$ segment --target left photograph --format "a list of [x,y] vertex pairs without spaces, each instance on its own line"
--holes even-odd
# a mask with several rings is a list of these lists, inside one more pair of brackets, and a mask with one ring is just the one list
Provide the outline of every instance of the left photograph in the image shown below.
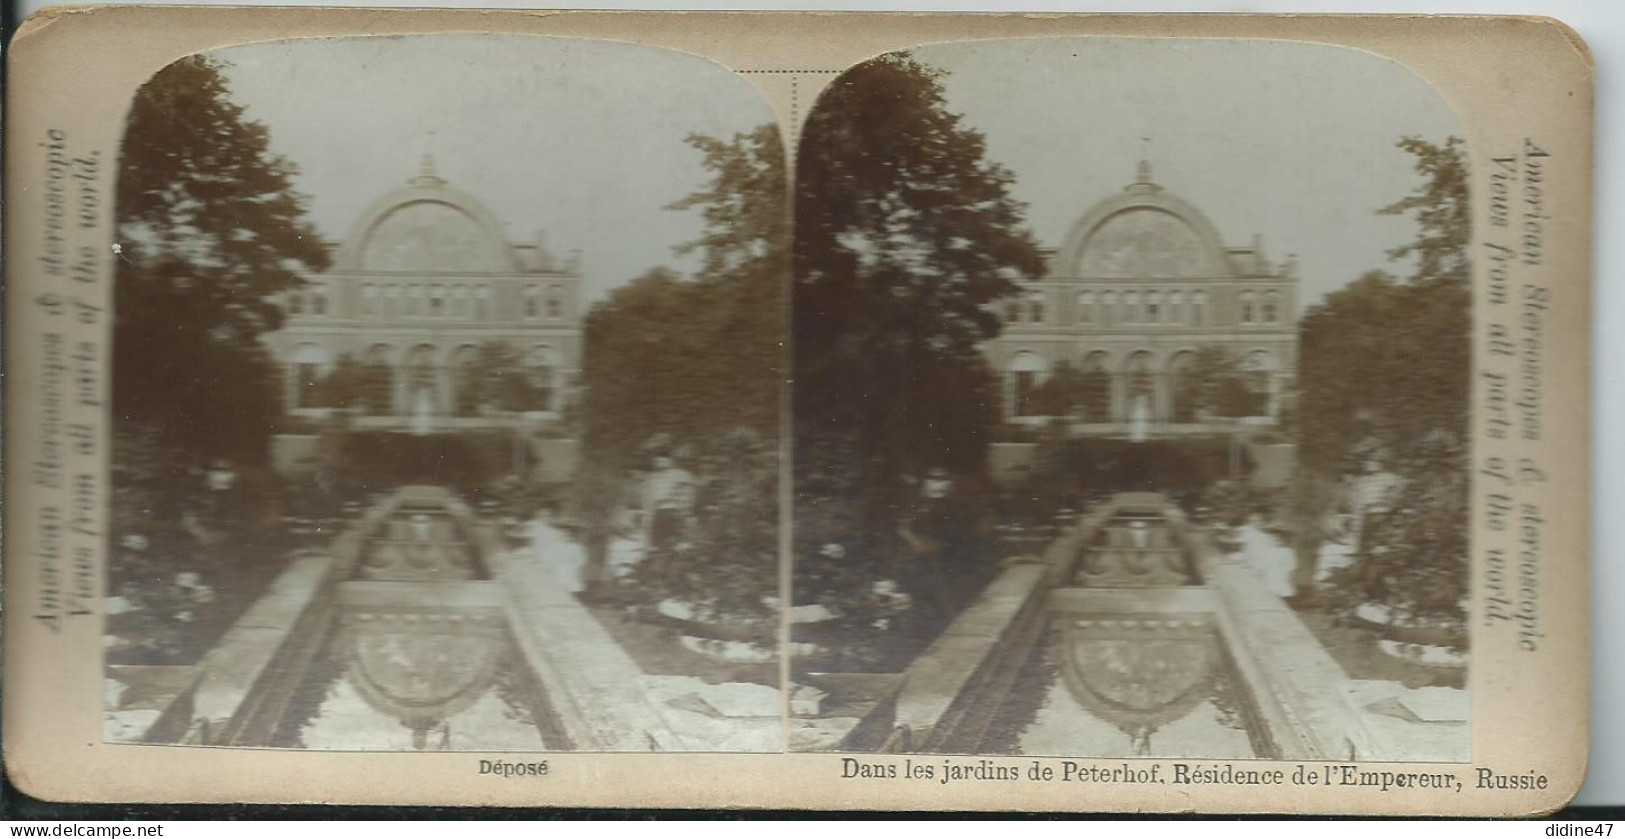
[[781,752],[786,744],[779,657],[779,463],[786,293],[784,149],[771,109],[742,77],[699,57],[625,43],[531,36],[436,35],[298,40],[242,46],[186,57],[162,69],[135,93],[117,166],[112,391],[112,476],[105,640],[104,740],[120,743],[345,750]]

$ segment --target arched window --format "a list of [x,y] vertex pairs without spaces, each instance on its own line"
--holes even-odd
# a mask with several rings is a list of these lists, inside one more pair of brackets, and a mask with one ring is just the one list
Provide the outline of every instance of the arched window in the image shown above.
[[1273,324],[1279,321],[1279,294],[1274,291],[1266,291],[1262,298],[1261,316],[1264,323]]
[[1048,370],[1048,366],[1041,357],[1031,352],[1023,351],[1017,353],[1010,363],[1011,411],[1013,416],[1022,417],[1035,415],[1034,397]]
[[548,319],[553,320],[561,318],[563,313],[563,294],[561,286],[557,284],[548,286],[546,301],[546,315]]
[[432,345],[425,344],[415,347],[410,353],[407,366],[408,382],[408,410],[411,415],[423,414],[436,415],[440,413],[436,391],[439,372],[436,363],[437,349]]
[[1046,314],[1044,298],[1042,292],[1034,292],[1029,296],[1028,301],[1029,319],[1032,323],[1039,324],[1044,323]]
[[544,345],[540,345],[533,348],[526,357],[526,373],[529,384],[529,411],[553,411],[555,389],[556,365],[552,349]]
[[1023,307],[1019,301],[1010,301],[1005,304],[1004,311],[1004,318],[1007,323],[1020,323],[1022,319],[1022,315]]
[[1113,323],[1117,320],[1116,315],[1117,297],[1115,292],[1107,291],[1101,295],[1101,303],[1099,311],[1101,324],[1105,325]]
[[361,294],[361,315],[368,318],[376,316],[378,303],[378,288],[371,283],[362,285]]
[[375,344],[368,351],[363,369],[364,381],[364,406],[369,415],[380,416],[392,414],[392,407],[395,375],[394,362],[394,349],[386,344]]
[[540,316],[541,308],[539,290],[537,286],[533,285],[526,287],[524,295],[524,317],[527,319],[535,319]]
[[[453,377],[453,412],[459,416],[471,416],[478,413],[480,392],[478,358],[479,352],[477,346],[465,345],[456,349],[449,369]],[[454,298],[466,302],[466,295]],[[459,288],[460,293],[466,289]]]
[[1249,397],[1245,406],[1243,416],[1269,416],[1274,414],[1274,376],[1276,365],[1273,356],[1267,351],[1259,350],[1248,354],[1242,361],[1241,370],[1246,390]]
[[1168,364],[1168,378],[1170,409],[1170,420],[1175,423],[1192,423],[1197,420],[1196,411],[1202,395],[1201,390],[1204,384],[1195,374],[1194,368],[1195,354],[1189,351],[1182,351],[1174,355]]
[[1160,292],[1152,291],[1146,294],[1145,322],[1152,324],[1160,323],[1162,318],[1162,296]]
[[1081,323],[1092,323],[1094,319],[1095,296],[1093,292],[1085,291],[1078,294],[1076,300],[1076,322]]
[[1182,292],[1177,290],[1169,293],[1167,299],[1166,321],[1172,324],[1179,324],[1184,323],[1184,297]]
[[327,288],[324,282],[313,282],[308,293],[308,302],[311,316],[323,316],[327,313],[328,305]]
[[1255,293],[1249,291],[1241,293],[1240,297],[1241,315],[1241,323],[1246,324],[1252,324],[1257,322],[1257,301]]
[[304,344],[299,346],[293,356],[293,370],[295,393],[294,404],[300,408],[318,407],[319,386],[328,365],[328,357],[324,348],[315,344]]
[[1204,326],[1207,318],[1207,305],[1208,299],[1205,291],[1197,291],[1192,294],[1190,323],[1194,326]]
[[430,288],[428,297],[429,309],[428,313],[431,318],[439,318],[444,317],[446,313],[445,290],[443,286],[435,285]]
[[1098,351],[1088,354],[1081,366],[1078,409],[1080,421],[1086,423],[1110,423],[1112,378],[1109,369],[1109,357],[1103,352]]
[[1156,408],[1154,401],[1155,382],[1152,369],[1152,355],[1145,351],[1137,351],[1128,358],[1123,367],[1124,383],[1124,393],[1127,399],[1123,407],[1126,411],[1126,418],[1133,420],[1143,415],[1147,420],[1153,419]]

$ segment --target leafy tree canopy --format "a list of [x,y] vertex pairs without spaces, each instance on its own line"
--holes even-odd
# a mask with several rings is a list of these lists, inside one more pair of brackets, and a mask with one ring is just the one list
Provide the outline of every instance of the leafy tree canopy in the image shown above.
[[694,474],[698,484],[689,545],[636,581],[652,598],[682,597],[709,613],[743,621],[771,638],[768,597],[778,588],[778,431],[783,378],[787,211],[783,145],[776,126],[769,124],[727,139],[693,136],[688,139],[713,177],[705,188],[668,206],[675,211],[699,210],[706,225],[700,237],[677,252],[700,254],[702,268],[693,279],[659,267],[618,289],[591,310],[586,321],[582,403],[583,459],[574,502],[585,523],[589,546],[600,555],[619,508],[637,494],[636,469],[648,467],[642,445],[657,434],[667,436],[679,453],[678,465]]
[[1458,616],[1467,581],[1466,490],[1471,352],[1469,233],[1466,145],[1456,137],[1439,144],[1408,137],[1398,145],[1415,156],[1422,182],[1415,193],[1378,211],[1385,214],[1416,214],[1417,239],[1389,252],[1395,260],[1414,259],[1415,271],[1406,281],[1376,270],[1363,276],[1307,312],[1301,323],[1299,434],[1300,470],[1289,513],[1305,535],[1298,548],[1307,554],[1319,546],[1319,526],[1339,495],[1326,490],[1375,467],[1398,476],[1403,483],[1401,502],[1369,525],[1361,546],[1360,574],[1350,578],[1344,592],[1355,602],[1374,598],[1408,614]]
[[706,223],[700,238],[679,248],[679,253],[700,253],[703,267],[694,279],[685,279],[667,268],[656,268],[615,291],[591,310],[586,321],[583,417],[587,458],[615,469],[627,468],[645,440],[656,433],[669,434],[680,443],[695,441],[718,429],[747,428],[769,440],[777,437],[783,364],[786,206],[783,149],[776,126],[765,125],[725,141],[699,135],[688,138],[714,177],[708,187],[669,206],[674,212],[699,208]]
[[116,267],[117,314],[114,327],[114,412],[120,423],[143,426],[180,466],[220,455],[252,462],[263,459],[271,422],[277,414],[280,378],[259,339],[282,324],[275,296],[301,283],[301,273],[327,267],[327,249],[304,214],[305,198],[293,189],[294,165],[270,150],[268,127],[250,119],[232,97],[219,60],[197,55],[166,66],[137,92],[129,117],[120,162],[116,196],[117,234],[123,250]]
[[1016,291],[1015,278],[1041,276],[1045,264],[1036,242],[1023,225],[1023,206],[1010,196],[1011,172],[987,158],[985,138],[947,109],[941,72],[899,52],[868,61],[845,72],[819,99],[805,126],[797,163],[794,336],[798,450],[821,444],[853,446],[849,456],[876,469],[864,483],[889,486],[901,473],[942,465],[968,472],[982,468],[987,430],[998,414],[997,387],[977,346],[998,334],[999,322],[987,304]]

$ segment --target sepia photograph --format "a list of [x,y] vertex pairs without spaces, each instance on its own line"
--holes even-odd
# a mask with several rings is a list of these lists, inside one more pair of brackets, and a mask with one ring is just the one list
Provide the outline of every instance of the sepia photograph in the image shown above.
[[1467,149],[1453,111],[1425,80],[1392,60],[1341,47],[1242,39],[1052,38],[930,45],[883,55],[844,71],[810,108],[796,163],[793,263],[794,547],[790,625],[792,749],[801,751],[1167,758],[1466,762],[1470,756],[1468,491],[1471,292]]
[[1585,784],[1592,709],[1592,479],[1594,65],[1576,30],[1535,17],[549,11],[150,6],[40,11],[7,44],[6,250],[5,775],[22,796],[54,804],[573,808],[620,813],[845,811],[1529,817],[1559,809]]
[[195,54],[164,67],[135,94],[118,154],[111,372],[112,448],[105,639],[105,740],[118,743],[394,751],[781,752],[779,435],[786,276],[783,142],[772,110],[743,79],[705,58],[640,45],[568,38],[449,34],[278,40]]

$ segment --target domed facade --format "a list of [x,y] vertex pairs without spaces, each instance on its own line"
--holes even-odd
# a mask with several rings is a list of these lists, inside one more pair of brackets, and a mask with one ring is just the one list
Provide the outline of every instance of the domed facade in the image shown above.
[[[1004,413],[1011,421],[1031,422],[1062,414],[1081,433],[1114,433],[1130,426],[1166,433],[1198,433],[1221,421],[1243,420],[1255,425],[1274,423],[1283,407],[1285,384],[1295,372],[1297,283],[1295,261],[1270,262],[1257,236],[1249,247],[1227,247],[1203,212],[1153,181],[1150,166],[1142,161],[1133,184],[1094,205],[1076,221],[1062,246],[1050,256],[1048,275],[1041,280],[1024,283],[1020,293],[997,304],[1004,330],[985,350],[1004,381]],[[1216,401],[1196,378],[1220,358],[1235,369],[1235,393]],[[1063,365],[1072,371],[1069,385],[1059,397],[1045,387]]]
[[[271,350],[286,371],[285,407],[293,414],[316,414],[341,402],[363,408],[357,423],[365,427],[459,428],[550,418],[562,411],[581,364],[580,276],[575,259],[558,260],[539,237],[533,243],[510,242],[500,223],[479,201],[438,177],[426,157],[421,174],[369,205],[333,253],[331,268],[284,296],[285,327],[269,338]],[[495,359],[513,366],[519,384],[493,389],[480,383]],[[362,383],[334,384],[334,373],[346,358]],[[342,400],[335,390],[361,391]]]

